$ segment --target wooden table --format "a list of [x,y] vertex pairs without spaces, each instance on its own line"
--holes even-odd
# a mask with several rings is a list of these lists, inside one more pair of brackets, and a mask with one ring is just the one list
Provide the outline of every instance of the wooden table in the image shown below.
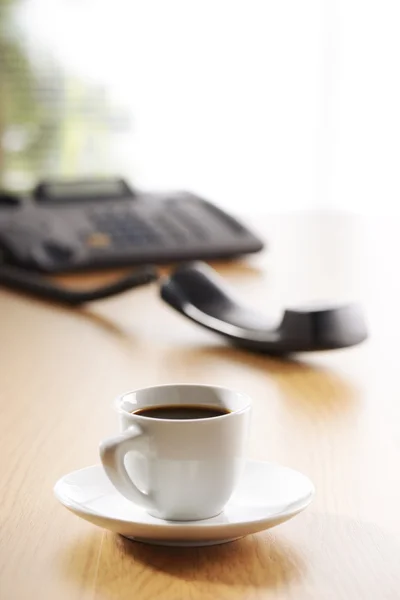
[[[1,361],[0,514],[0,600],[55,599],[60,600],[207,599],[382,600],[400,598],[400,451],[399,326],[398,223],[387,219],[366,219],[325,214],[265,218],[263,227],[256,223],[270,241],[270,251],[237,264],[218,264],[219,271],[240,291],[243,299],[276,316],[281,305],[325,297],[361,299],[365,303],[372,339],[358,348],[304,356],[288,361],[254,355],[226,346],[223,341],[186,320],[159,301],[156,284],[74,311],[0,290]],[[314,480],[317,490],[316,499],[307,511],[279,528],[226,545],[199,549],[168,549],[129,542],[80,520],[57,503],[52,494],[53,483],[67,471],[97,462],[97,441],[116,430],[111,402],[116,394],[129,388],[178,381],[220,384],[248,392],[255,401],[249,457],[278,462],[300,469]],[[102,279],[106,276],[66,277],[66,283]]]

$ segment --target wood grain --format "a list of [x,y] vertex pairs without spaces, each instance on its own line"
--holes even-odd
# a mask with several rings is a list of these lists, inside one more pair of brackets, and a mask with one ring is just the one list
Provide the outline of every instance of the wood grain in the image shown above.
[[[256,599],[393,600],[400,597],[400,468],[400,420],[398,347],[400,286],[397,281],[398,223],[384,218],[371,220],[341,215],[296,215],[265,219],[264,225],[256,224],[270,242],[269,252],[236,264],[218,264],[218,270],[239,290],[244,300],[274,316],[282,305],[324,297],[361,299],[366,308],[372,334],[369,342],[351,350],[300,356],[285,361],[235,350],[176,314],[159,300],[156,284],[74,311],[0,290],[0,428],[0,600],[52,599],[64,600],[187,599]],[[255,402],[249,456],[256,459],[276,461],[302,470],[314,480],[318,492],[315,501],[305,513],[274,530],[219,547],[180,550],[152,547],[127,541],[82,522],[58,504],[51,493],[54,482],[67,471],[97,462],[97,441],[116,430],[111,403],[116,394],[134,387],[180,381],[220,384],[248,392]],[[66,284],[84,285],[110,276],[96,275],[63,278]]]

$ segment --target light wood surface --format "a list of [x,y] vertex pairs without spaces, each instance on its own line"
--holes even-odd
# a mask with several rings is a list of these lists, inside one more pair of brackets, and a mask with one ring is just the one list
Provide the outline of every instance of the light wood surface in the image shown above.
[[[239,287],[242,299],[275,316],[282,305],[313,299],[361,299],[365,305],[372,339],[355,349],[301,356],[286,361],[250,354],[224,345],[223,341],[186,320],[159,301],[156,284],[75,311],[0,290],[0,405],[1,425],[0,448],[0,600],[53,599],[61,600],[190,599],[394,600],[400,598],[400,444],[399,343],[398,223],[385,219],[366,219],[337,215],[270,217],[255,223],[271,244],[268,252],[239,263],[217,265],[232,286]],[[52,494],[53,483],[66,472],[98,461],[97,442],[117,429],[110,405],[115,395],[130,388],[177,381],[220,384],[248,392],[255,402],[249,457],[279,462],[301,470],[313,479],[318,493],[309,510],[279,528],[226,545],[200,549],[173,549],[153,547],[127,541],[78,519],[57,503]],[[67,284],[105,278],[99,275],[64,278]]]

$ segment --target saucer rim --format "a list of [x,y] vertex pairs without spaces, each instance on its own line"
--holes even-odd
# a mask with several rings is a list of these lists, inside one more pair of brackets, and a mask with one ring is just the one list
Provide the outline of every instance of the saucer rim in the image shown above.
[[[303,473],[295,469],[276,463],[268,461],[248,460],[246,464],[270,465],[302,476],[308,482],[310,489],[309,494],[298,501],[292,510],[283,510],[272,515],[263,517],[249,521],[243,521],[242,524],[264,524],[283,516],[288,520],[304,510],[310,505],[315,496],[316,491],[313,483],[309,477]],[[104,472],[102,465],[98,463],[92,465],[71,471],[58,479],[53,488],[53,492],[56,498],[62,505],[75,514],[80,513],[114,523],[117,522],[129,525],[133,523],[139,523],[135,520],[109,517],[83,506],[77,502],[70,499],[66,499],[65,495],[61,493],[59,488],[64,484],[64,479],[70,475],[91,469],[100,469]],[[158,519],[159,522],[145,523],[147,527],[162,529],[166,527],[171,528],[192,528],[193,530],[201,528],[219,528],[224,524],[210,522],[213,517],[207,519],[186,521],[179,521]],[[116,494],[120,493],[115,489]]]

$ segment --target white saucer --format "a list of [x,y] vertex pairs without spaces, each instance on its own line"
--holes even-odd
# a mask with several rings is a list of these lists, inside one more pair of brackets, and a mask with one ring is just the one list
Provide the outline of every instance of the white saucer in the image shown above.
[[54,487],[55,496],[67,508],[80,517],[97,525],[134,540],[153,544],[175,546],[203,546],[223,543],[273,527],[291,518],[306,508],[311,501],[314,494],[314,486],[307,477],[296,471],[270,463],[249,461],[246,465],[243,477],[236,491],[222,513],[215,517],[200,521],[181,522],[160,520],[147,514],[144,510],[125,499],[117,492],[109,481],[100,465],[90,467],[70,473],[59,480]]

